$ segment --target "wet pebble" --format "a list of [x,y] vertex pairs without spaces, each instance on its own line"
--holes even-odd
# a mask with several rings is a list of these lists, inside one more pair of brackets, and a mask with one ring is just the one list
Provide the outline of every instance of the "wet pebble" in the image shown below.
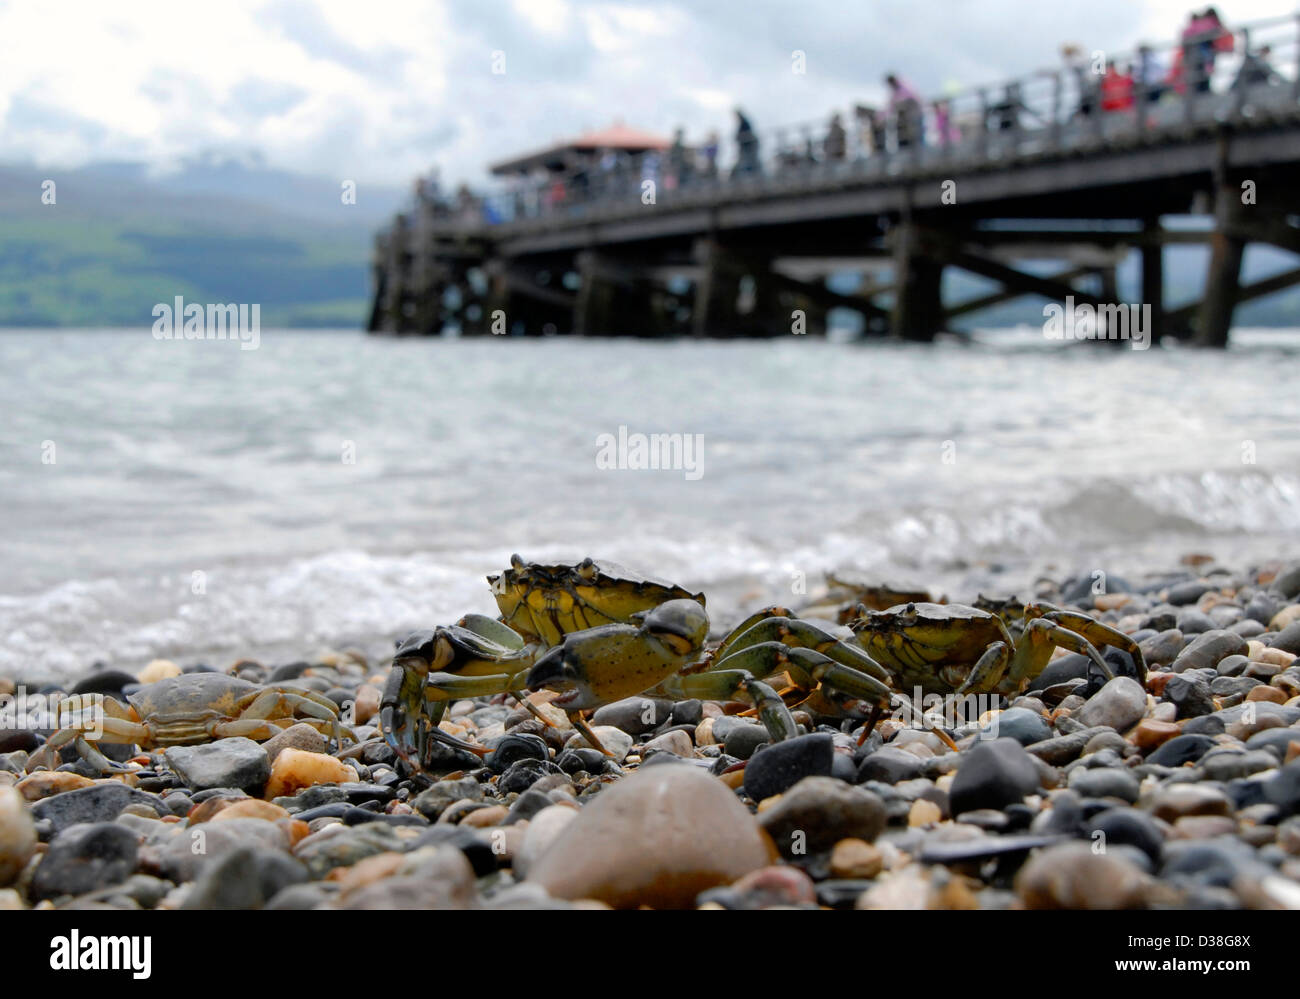
[[1130,861],[1108,853],[1094,853],[1089,843],[1071,842],[1048,847],[1032,857],[1016,878],[1016,890],[1027,909],[1088,909],[1105,910],[1145,908],[1151,893],[1151,878]]
[[32,881],[31,894],[34,899],[49,899],[64,895],[76,895],[122,881],[136,868],[139,840],[135,833],[113,821],[71,825],[54,837],[37,867]]
[[326,738],[312,726],[303,723],[299,723],[289,727],[260,745],[269,762],[273,764],[281,751],[288,748],[315,753],[325,752],[329,746]]
[[1079,769],[1070,774],[1069,788],[1084,797],[1097,798],[1117,798],[1130,803],[1137,802],[1140,792],[1139,781],[1126,770],[1110,767]]
[[523,759],[538,760],[550,760],[550,753],[545,741],[540,736],[513,732],[498,739],[486,761],[490,769],[497,774],[503,774],[515,763]]
[[856,783],[875,781],[887,784],[894,784],[921,776],[925,768],[924,762],[913,753],[891,746],[885,746],[863,758],[857,770]]
[[141,804],[154,810],[156,814],[167,814],[171,811],[155,795],[130,788],[119,782],[106,782],[58,794],[39,801],[31,806],[31,814],[36,820],[48,822],[52,830],[56,833],[74,824],[111,821],[131,804]]
[[19,875],[35,851],[37,844],[37,834],[34,820],[22,795],[12,787],[0,786],[0,889],[10,885]]
[[759,811],[759,822],[782,853],[789,857],[828,851],[841,839],[852,838],[872,842],[885,827],[887,816],[885,805],[877,795],[829,777],[812,776],[804,778],[784,793],[770,806]]
[[635,773],[598,794],[529,867],[529,880],[540,884],[551,896],[568,899],[593,898],[619,908],[645,904],[658,908],[690,908],[701,891],[728,884],[770,863],[769,849],[753,818],[731,791],[715,778],[690,766],[666,766]]
[[1146,694],[1141,685],[1129,677],[1117,677],[1107,683],[1077,712],[1078,721],[1087,727],[1104,726],[1120,731],[1125,731],[1142,719],[1146,709]]
[[239,788],[250,793],[260,793],[271,774],[271,766],[265,751],[259,744],[247,738],[235,737],[200,745],[169,747],[164,754],[168,763],[189,788],[199,790],[211,788]]
[[997,713],[995,718],[981,730],[981,739],[1009,737],[1026,746],[1051,738],[1054,734],[1050,722],[1038,712],[1023,708],[1013,708]]
[[1187,763],[1196,761],[1217,744],[1212,737],[1200,734],[1178,735],[1163,743],[1147,757],[1147,762],[1155,765],[1169,767],[1179,767]]
[[634,736],[651,732],[670,717],[672,712],[672,702],[638,696],[628,698],[597,708],[591,719],[592,726],[612,726]]
[[[724,743],[724,751],[729,755],[742,760],[748,760],[760,746],[766,745],[771,738],[766,728],[760,725],[749,724],[735,725],[727,734]],[[714,733],[716,739],[716,729]]]
[[1231,815],[1233,810],[1232,803],[1224,792],[1212,786],[1185,783],[1169,785],[1158,790],[1150,799],[1149,808],[1154,816],[1171,823],[1186,815]]
[[830,777],[834,752],[832,737],[827,733],[814,733],[765,746],[755,753],[747,763],[744,772],[744,791],[753,801],[760,801],[781,793],[806,777]]
[[260,850],[249,847],[237,847],[205,868],[193,884],[182,907],[187,909],[238,910],[259,909],[286,888],[306,882],[310,876],[307,867],[301,862],[278,850]]
[[949,791],[951,811],[954,816],[970,810],[1002,807],[1021,800],[1039,786],[1039,770],[1023,747],[1013,739],[1000,738],[990,742],[980,742],[966,754]]

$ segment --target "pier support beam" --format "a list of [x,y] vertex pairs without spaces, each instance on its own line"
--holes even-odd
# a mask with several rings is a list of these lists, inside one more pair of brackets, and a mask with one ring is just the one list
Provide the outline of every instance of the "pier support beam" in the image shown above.
[[1144,239],[1141,249],[1141,297],[1143,305],[1150,306],[1150,327],[1147,331],[1151,343],[1158,344],[1165,333],[1164,284],[1164,247],[1159,217],[1151,217],[1144,220]]
[[[740,254],[719,244],[716,239],[704,238],[696,241],[694,255],[701,272],[697,280],[692,317],[692,334],[698,337],[756,337],[775,336],[792,333],[792,317],[789,310],[784,310],[778,293],[782,281],[773,271],[771,258]],[[748,286],[747,277],[752,284],[752,294],[742,304],[742,294]]]
[[909,221],[904,221],[896,233],[894,251],[894,302],[890,324],[891,336],[912,341],[929,342],[943,329],[945,318],[941,293],[943,264],[926,251],[921,230]]
[[1246,241],[1234,228],[1241,214],[1240,191],[1224,176],[1220,174],[1215,203],[1216,225],[1210,241],[1210,258],[1194,341],[1197,346],[1223,348],[1227,346],[1239,290],[1241,266]]
[[670,332],[671,318],[667,315],[666,290],[653,276],[653,268],[644,261],[625,261],[614,255],[586,249],[577,255],[576,264],[580,285],[573,306],[573,333],[584,336],[601,335],[661,336]]

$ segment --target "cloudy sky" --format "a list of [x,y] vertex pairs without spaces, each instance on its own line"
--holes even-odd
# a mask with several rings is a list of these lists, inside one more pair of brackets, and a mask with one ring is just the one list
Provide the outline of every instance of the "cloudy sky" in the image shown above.
[[[417,172],[438,163],[445,178],[478,178],[485,162],[617,119],[665,133],[681,122],[692,136],[726,125],[732,104],[744,105],[759,128],[822,119],[833,108],[879,97],[882,73],[895,68],[928,92],[974,85],[1056,64],[1059,43],[1072,40],[1092,50],[1124,51],[1144,39],[1170,39],[1185,18],[1186,0],[689,0],[631,3],[590,0],[381,0],[226,0],[220,3],[130,0],[0,0],[0,160],[58,167],[109,159],[144,160],[161,168],[203,152],[260,153],[272,165],[341,178],[404,184]],[[1224,0],[1218,5],[1229,24],[1293,12],[1292,0]],[[806,53],[806,74],[792,73],[793,51]],[[504,53],[504,74],[493,74],[493,53]]]

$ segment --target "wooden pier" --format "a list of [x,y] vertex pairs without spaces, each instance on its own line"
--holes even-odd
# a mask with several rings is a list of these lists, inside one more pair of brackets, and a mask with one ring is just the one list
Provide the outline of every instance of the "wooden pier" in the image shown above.
[[[844,151],[816,134],[825,124],[760,137],[759,170],[703,170],[669,180],[672,151],[640,148],[607,177],[566,163],[552,177],[453,206],[422,199],[377,237],[371,332],[431,335],[453,328],[464,334],[750,337],[823,333],[832,308],[858,312],[864,334],[928,341],[957,319],[1024,295],[1101,306],[1117,304],[1116,266],[1134,249],[1141,254],[1140,302],[1149,307],[1153,341],[1170,334],[1206,346],[1226,346],[1236,305],[1300,284],[1298,266],[1247,285],[1240,278],[1245,247],[1258,242],[1300,254],[1300,21],[1280,18],[1234,33],[1234,59],[1224,57],[1212,82],[1189,79],[1153,100],[1139,87],[1132,108],[1078,113],[1082,77],[1065,69],[1013,82],[1024,103],[1012,119],[998,111],[1007,83],[950,99],[953,118],[968,123],[958,141],[899,145],[894,134],[884,148],[868,149],[855,133]],[[1203,298],[1175,304],[1164,300],[1164,248],[1185,242],[1209,245]],[[944,301],[943,276],[950,267],[992,280],[998,290],[964,301]],[[1233,86],[1242,56],[1258,49],[1260,35],[1269,40],[1275,79]],[[827,287],[827,275],[848,270],[863,276],[850,294]],[[1213,228],[1181,228],[1177,216],[1212,217]],[[1058,261],[1050,276],[1023,261]]]

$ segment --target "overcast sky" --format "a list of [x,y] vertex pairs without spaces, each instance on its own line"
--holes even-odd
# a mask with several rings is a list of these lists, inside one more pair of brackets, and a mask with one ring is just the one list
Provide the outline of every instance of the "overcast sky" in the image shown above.
[[[478,178],[485,163],[615,119],[664,133],[681,123],[692,137],[729,124],[728,109],[743,104],[759,128],[823,118],[833,108],[879,97],[882,74],[896,69],[927,91],[970,86],[1056,64],[1063,40],[1110,52],[1130,49],[1143,39],[1171,39],[1186,18],[1185,0],[718,0],[630,3],[571,0],[387,0],[365,3],[354,0],[229,0],[204,4],[171,0],[0,0],[0,159],[57,167],[107,159],[145,160],[161,167],[204,151],[259,152],[273,165],[340,178],[406,184],[415,173],[438,163],[445,178]],[[1218,6],[1229,24],[1292,12],[1291,0],[1223,0]],[[792,51],[806,53],[806,74],[792,73]],[[505,74],[492,73],[493,52],[505,53]]]

